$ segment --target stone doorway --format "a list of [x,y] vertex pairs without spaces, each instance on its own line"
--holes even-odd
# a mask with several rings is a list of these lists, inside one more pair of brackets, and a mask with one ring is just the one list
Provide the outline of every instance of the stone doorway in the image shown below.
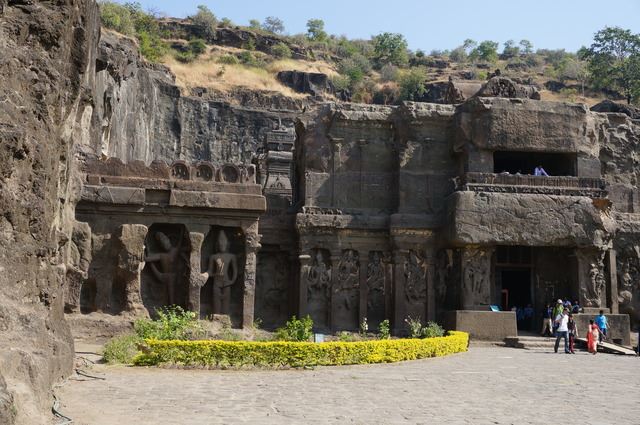
[[496,267],[496,277],[501,281],[501,308],[505,311],[509,311],[516,307],[516,314],[519,330],[531,330],[533,323],[533,292],[531,275],[532,271],[530,267],[521,267],[517,268],[509,267]]
[[500,306],[503,311],[516,311],[517,325],[519,330],[533,330],[536,315],[534,302],[535,298],[533,282],[533,257],[531,248],[522,246],[498,246],[496,253],[495,277],[496,281],[496,292],[499,296]]

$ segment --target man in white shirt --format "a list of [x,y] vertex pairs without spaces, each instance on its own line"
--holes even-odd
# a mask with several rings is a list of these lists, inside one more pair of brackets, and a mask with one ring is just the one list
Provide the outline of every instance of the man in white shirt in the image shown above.
[[568,324],[569,318],[568,313],[569,313],[567,308],[564,308],[561,314],[558,314],[555,321],[557,327],[556,334],[556,338],[554,350],[557,354],[560,341],[561,338],[564,338],[564,347],[565,353],[570,354],[568,342]]
[[544,169],[541,165],[538,165],[534,170],[534,176],[548,176],[547,172]]

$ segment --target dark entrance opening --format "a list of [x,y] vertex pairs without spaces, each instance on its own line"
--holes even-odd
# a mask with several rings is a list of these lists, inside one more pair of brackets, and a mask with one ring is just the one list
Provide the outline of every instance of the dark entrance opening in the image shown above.
[[533,175],[535,169],[539,164],[551,176],[576,176],[576,154],[554,153],[525,152],[497,151],[493,153],[494,167],[494,173],[498,173],[507,172],[511,174]]
[[501,292],[501,306],[503,310],[508,311],[515,307],[518,324],[518,329],[529,330],[533,329],[533,321],[534,313],[532,305],[531,269],[528,267],[521,267],[519,268],[499,268],[497,273],[500,273],[502,291]]

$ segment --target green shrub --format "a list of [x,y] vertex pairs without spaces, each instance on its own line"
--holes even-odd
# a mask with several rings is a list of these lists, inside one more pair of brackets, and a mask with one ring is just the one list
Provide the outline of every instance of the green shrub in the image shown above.
[[340,331],[337,336],[338,336],[338,340],[342,342],[353,342],[359,340],[357,336],[350,332],[346,331]]
[[198,36],[205,39],[211,39],[215,38],[216,34],[217,18],[213,13],[207,6],[203,5],[198,5],[198,12],[190,18],[194,25]]
[[202,54],[206,52],[207,48],[207,46],[204,40],[202,39],[193,39],[189,41],[189,49],[193,54],[197,56]]
[[378,327],[379,333],[379,339],[389,339],[390,337],[390,323],[388,319],[384,319],[379,325],[379,329]]
[[152,62],[158,62],[166,52],[166,44],[162,41],[158,35],[143,31],[138,33],[138,36],[140,52],[145,58]]
[[399,68],[394,65],[390,64],[386,64],[381,68],[380,73],[381,80],[385,82],[390,81],[397,81],[398,79],[399,73],[398,69]]
[[137,335],[133,334],[127,334],[112,338],[110,341],[105,344],[103,351],[103,357],[106,362],[112,364],[130,364],[139,351],[137,347],[144,340]]
[[445,330],[439,324],[435,322],[429,321],[426,326],[422,330],[422,338],[428,338],[441,337],[445,335]]
[[425,82],[427,78],[426,70],[421,67],[411,68],[411,69],[400,77],[399,86],[400,84],[400,96],[402,100],[416,100],[424,94],[426,90]]
[[217,61],[218,63],[230,65],[236,65],[240,63],[239,59],[236,56],[228,54],[229,55],[224,55],[219,57]]
[[271,48],[271,54],[277,58],[291,58],[292,54],[292,52],[290,48],[285,44],[281,42],[275,45]]
[[192,52],[188,51],[179,51],[174,54],[175,59],[183,63],[188,63],[193,62],[196,58],[196,57]]
[[441,356],[467,351],[469,335],[465,332],[451,332],[445,337],[418,339],[404,339],[314,343],[308,342],[250,342],[244,341],[234,342],[210,340],[198,341],[170,341],[146,340],[144,351],[133,360],[135,365],[177,364],[190,366],[225,367],[238,367],[249,366],[268,367],[334,365],[384,363]]
[[111,1],[103,1],[99,3],[101,20],[103,25],[107,28],[112,29],[125,35],[134,36],[136,32],[133,19],[129,10],[129,9],[122,5]]
[[301,319],[297,319],[295,315],[288,321],[286,322],[285,326],[277,329],[275,337],[276,340],[287,341],[309,341],[313,335],[312,329],[313,327],[313,321],[309,315]]
[[409,330],[409,334],[411,338],[421,338],[422,336],[422,324],[420,320],[409,317],[405,318],[405,322],[407,325]]
[[177,305],[156,310],[158,318],[154,320],[146,319],[138,319],[134,324],[134,330],[139,337],[146,339],[171,340],[178,340],[197,339],[203,337],[205,332],[194,312],[186,311]]

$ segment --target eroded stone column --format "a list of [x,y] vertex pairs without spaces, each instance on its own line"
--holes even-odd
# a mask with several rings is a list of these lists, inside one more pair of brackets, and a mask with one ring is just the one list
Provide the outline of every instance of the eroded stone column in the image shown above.
[[298,296],[298,311],[299,317],[303,317],[309,314],[307,306],[308,292],[308,279],[307,279],[311,262],[311,256],[307,254],[302,254],[298,256],[299,263]]
[[436,260],[434,251],[430,248],[427,252],[427,256],[426,260],[427,264],[427,272],[426,276],[427,280],[427,289],[426,312],[426,317],[427,321],[436,321],[436,293],[435,289],[436,271]]
[[609,283],[607,293],[607,304],[612,314],[619,314],[618,286],[617,271],[617,253],[614,249],[610,249],[607,253],[606,257],[607,265],[606,270]]
[[187,306],[188,310],[196,313],[196,317],[200,317],[201,289],[206,283],[209,277],[208,273],[202,273],[201,257],[202,259],[201,251],[204,238],[204,233],[189,232],[190,248],[190,268],[189,285],[187,299]]
[[366,316],[367,318],[367,300],[368,292],[367,273],[369,260],[369,256],[368,251],[364,251],[360,250],[358,254],[359,260],[359,310],[358,314],[359,322],[357,323],[361,324]]
[[261,245],[259,244],[260,236],[258,233],[258,223],[256,222],[245,230],[246,237],[245,242],[245,262],[244,275],[243,298],[242,327],[248,328],[253,326],[255,306],[256,267],[256,254]]
[[148,230],[146,226],[139,224],[124,224],[119,227],[116,237],[117,245],[117,263],[114,278],[118,287],[124,289],[124,311],[136,313],[145,311],[142,301],[141,292],[141,272],[144,266],[144,260],[145,240]]
[[393,252],[393,298],[394,302],[393,309],[394,313],[393,318],[393,328],[395,334],[403,333],[405,327],[404,325],[404,321],[406,317],[405,292],[405,265],[409,251],[405,250],[397,250]]
[[340,263],[341,255],[340,251],[331,251],[330,255],[331,273],[331,286],[329,291],[328,310],[328,317],[327,321],[328,325],[328,329],[335,330],[336,323],[334,323],[335,319],[334,315],[335,307],[334,303],[335,303],[337,297],[334,296],[334,292],[339,288],[339,277],[338,268]]

